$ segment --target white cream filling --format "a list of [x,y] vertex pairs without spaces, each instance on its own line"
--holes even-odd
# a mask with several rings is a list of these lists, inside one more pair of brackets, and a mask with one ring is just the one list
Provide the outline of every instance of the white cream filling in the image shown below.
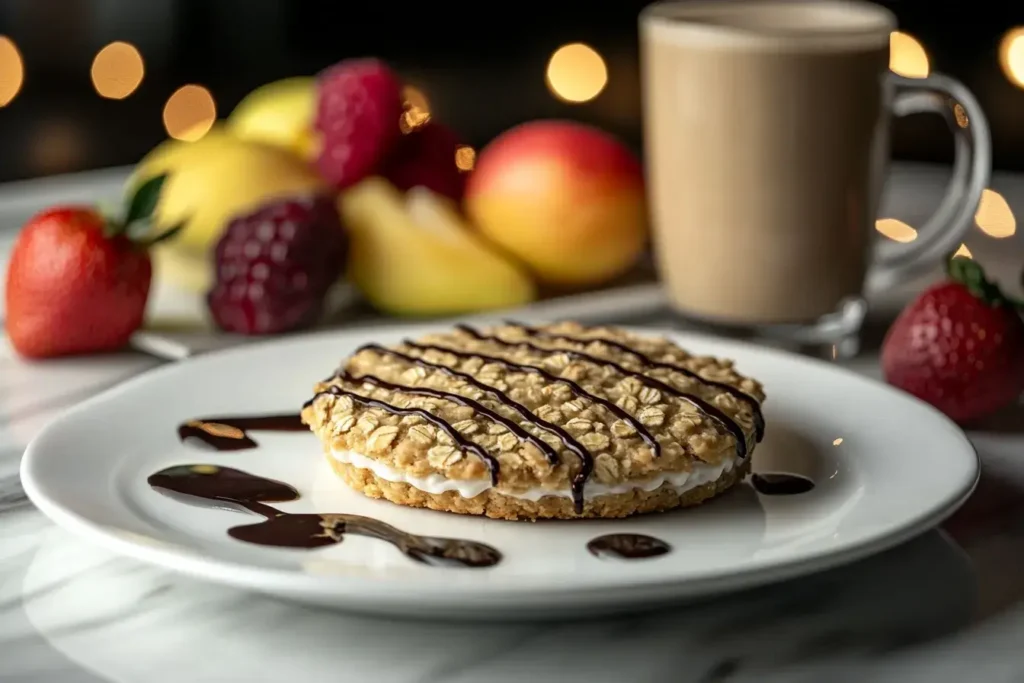
[[[377,476],[388,481],[406,484],[430,494],[437,494],[454,491],[464,498],[472,498],[492,488],[490,479],[454,480],[435,473],[422,477],[409,475],[371,458],[354,452],[342,450],[332,450],[332,456],[340,462],[371,471]],[[729,456],[716,466],[697,462],[690,471],[664,473],[650,479],[633,481],[610,485],[594,481],[588,482],[584,489],[584,498],[591,499],[599,496],[625,493],[634,489],[653,491],[668,483],[677,494],[716,480],[733,468],[737,461],[736,456]],[[553,489],[535,487],[519,492],[504,491],[499,486],[496,490],[503,495],[515,498],[536,501],[546,496],[572,497],[571,488]]]

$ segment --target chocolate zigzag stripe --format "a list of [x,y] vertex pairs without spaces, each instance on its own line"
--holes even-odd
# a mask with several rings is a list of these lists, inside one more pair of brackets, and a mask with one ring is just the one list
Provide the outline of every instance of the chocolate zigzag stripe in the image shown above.
[[474,351],[462,351],[443,346],[422,344],[406,340],[402,344],[423,351],[431,350],[450,354],[463,359],[479,358],[486,363],[494,363],[519,372],[536,374],[553,383],[561,383],[567,385],[574,394],[602,406],[617,417],[629,424],[652,450],[655,457],[661,456],[660,446],[652,434],[638,421],[622,409],[609,400],[587,391],[575,382],[566,378],[557,376],[537,366],[521,364],[501,358]]
[[582,338],[552,333],[512,321],[505,321],[508,325],[520,329],[529,336],[586,345],[594,341],[630,354],[635,357],[645,366],[652,369],[661,369],[682,374],[710,386],[723,390],[738,399],[747,403],[751,407],[757,443],[763,439],[765,428],[765,421],[760,403],[755,397],[728,383],[704,378],[696,372],[675,364],[660,362],[622,343],[601,337]]
[[492,485],[497,485],[500,466],[497,460],[477,444],[464,438],[461,434],[445,421],[425,410],[417,408],[401,408],[385,402],[363,396],[355,392],[333,384],[327,389],[314,395],[303,407],[307,407],[318,398],[324,395],[347,396],[355,402],[368,407],[373,407],[398,416],[416,415],[445,432],[461,449],[471,452],[482,460],[489,470]]
[[[564,383],[578,397],[586,398],[595,403],[602,406],[631,426],[645,443],[650,447],[655,457],[660,456],[660,446],[652,435],[634,418],[610,401],[586,391],[576,383],[566,378],[558,377],[539,367],[520,364],[493,356],[476,352],[467,352],[436,345],[420,344],[406,339],[403,344],[408,347],[423,352],[432,351],[449,354],[462,359],[478,358],[487,363],[494,363],[519,372],[538,374],[553,383]],[[571,486],[575,509],[579,514],[583,509],[583,489],[593,470],[594,462],[588,450],[574,450],[581,459],[581,468],[572,479]]]
[[[450,377],[460,379],[494,397],[496,401],[515,411],[524,421],[555,434],[566,448],[578,457],[582,466],[571,482],[571,489],[575,508],[578,513],[583,513],[583,488],[593,468],[593,463],[588,451],[578,441],[562,428],[533,414],[526,406],[515,401],[499,390],[484,383],[469,375],[439,363],[435,363],[375,344],[367,344],[356,350],[356,354],[364,350],[370,350],[395,357],[411,364],[441,372]],[[556,452],[553,459],[549,457],[550,464],[557,464],[560,460]],[[421,348],[417,345],[407,342],[408,347]]]
[[547,349],[525,341],[507,341],[493,335],[485,335],[466,325],[457,325],[456,328],[478,340],[492,343],[509,348],[527,348],[535,352],[550,355],[563,353],[570,357],[594,364],[606,366],[627,377],[633,377],[653,388],[686,401],[703,412],[717,422],[725,429],[732,434],[736,441],[737,455],[743,459],[747,453],[746,435],[739,424],[721,410],[699,397],[679,390],[661,381],[628,369],[612,361],[604,359],[576,350],[559,348]]
[[395,384],[382,379],[372,374],[367,374],[356,377],[343,370],[337,374],[339,379],[354,383],[365,382],[380,388],[395,392],[441,399],[455,403],[462,406],[468,407],[505,427],[522,442],[527,442],[533,445],[544,454],[550,463],[558,463],[558,453],[550,446],[525,430],[513,421],[491,410],[474,400],[456,393],[447,392],[426,387],[418,387]]
[[[498,402],[514,411],[525,421],[556,435],[569,450],[582,460],[586,458],[586,449],[573,437],[561,427],[534,414],[524,405],[512,399],[502,392],[478,380],[471,375],[439,363],[435,363],[392,349],[375,344],[367,344],[357,349],[353,355],[365,350],[371,351],[392,356],[410,364],[437,371],[454,379],[459,379],[489,394]],[[550,464],[558,464],[559,460],[557,454]]]

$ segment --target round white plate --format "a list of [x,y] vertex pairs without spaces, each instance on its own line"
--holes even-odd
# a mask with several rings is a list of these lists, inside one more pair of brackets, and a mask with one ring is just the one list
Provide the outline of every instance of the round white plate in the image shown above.
[[[941,521],[968,497],[979,473],[976,454],[962,431],[932,408],[898,391],[824,363],[749,345],[688,334],[660,331],[691,351],[734,358],[740,371],[760,379],[766,387],[766,437],[753,454],[754,471],[787,471],[810,476],[817,484],[812,492],[794,496],[759,496],[747,484],[697,509],[623,520],[512,523],[405,508],[355,494],[333,475],[313,434],[252,432],[259,448],[228,453],[201,450],[177,440],[176,425],[201,416],[291,412],[310,396],[313,382],[329,374],[354,347],[371,340],[387,344],[426,331],[422,328],[390,329],[379,332],[332,333],[290,338],[212,354],[158,369],[83,403],[48,426],[27,449],[22,465],[23,485],[34,503],[59,525],[118,552],[200,578],[320,605],[387,614],[476,618],[557,617],[632,609],[767,583],[847,562],[899,543]],[[226,529],[259,519],[236,512],[191,507],[152,491],[146,477],[165,466],[191,463],[224,465],[292,483],[303,499],[279,507],[290,512],[346,512],[378,518],[408,532],[485,541],[502,552],[503,562],[488,569],[438,568],[415,563],[383,541],[348,535],[340,545],[312,550],[266,548],[231,539]],[[673,552],[641,561],[617,561],[592,557],[585,546],[594,536],[617,532],[646,533],[670,542]]]

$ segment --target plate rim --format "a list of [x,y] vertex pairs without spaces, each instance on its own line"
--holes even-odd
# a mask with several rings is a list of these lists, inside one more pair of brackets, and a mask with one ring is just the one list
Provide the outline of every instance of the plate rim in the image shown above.
[[[239,347],[222,349],[153,368],[88,398],[49,422],[30,442],[19,465],[22,485],[31,502],[58,527],[115,553],[168,570],[213,582],[262,592],[304,597],[311,602],[327,602],[327,598],[350,598],[392,604],[414,599],[417,604],[442,603],[458,612],[450,598],[464,594],[459,581],[451,581],[449,571],[433,580],[427,574],[413,582],[398,582],[374,577],[308,573],[289,568],[260,566],[218,556],[200,556],[194,549],[168,544],[142,544],[81,515],[46,492],[45,478],[41,481],[33,470],[48,457],[39,454],[40,445],[70,418],[161,377],[177,373],[183,365],[217,364],[223,356],[258,354],[270,346],[313,344],[339,337],[339,345],[373,335],[415,334],[440,328],[435,323],[350,330],[325,330],[256,342]],[[570,589],[547,582],[522,582],[496,592],[505,604],[527,596],[544,599],[560,596],[584,599],[602,592],[620,600],[626,594],[644,593],[675,598],[725,592],[763,585],[835,567],[881,552],[907,541],[942,522],[971,497],[980,477],[980,459],[973,443],[958,425],[932,406],[911,395],[834,363],[755,344],[701,333],[657,327],[622,325],[621,329],[675,338],[681,345],[724,346],[797,364],[815,371],[837,374],[916,405],[955,430],[970,453],[971,474],[957,488],[951,488],[939,501],[900,523],[894,530],[856,541],[835,551],[821,550],[773,561],[765,561],[729,571],[709,571],[684,578],[658,575],[634,576],[613,585],[586,586]]]

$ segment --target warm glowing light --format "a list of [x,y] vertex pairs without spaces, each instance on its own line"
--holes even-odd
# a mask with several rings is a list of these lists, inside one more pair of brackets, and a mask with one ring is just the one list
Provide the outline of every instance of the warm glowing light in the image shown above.
[[898,242],[905,243],[912,242],[917,236],[917,231],[912,227],[897,219],[889,218],[884,218],[876,221],[876,230],[888,238]]
[[1024,27],[1016,27],[1005,34],[1000,43],[999,50],[999,57],[1000,65],[1006,77],[1015,85],[1024,88]]
[[990,189],[985,189],[982,194],[975,217],[978,227],[986,234],[997,239],[1009,237],[1015,234],[1016,225],[1014,215],[1005,198],[999,193]]
[[838,446],[843,443],[843,438],[836,438],[833,442],[833,446]]
[[24,78],[24,68],[21,55],[14,42],[6,36],[0,36],[0,107],[6,106],[15,98],[22,86]]
[[923,78],[929,76],[929,61],[926,51],[920,42],[911,35],[899,31],[895,31],[890,34],[890,70],[899,75],[911,78]]
[[549,88],[555,96],[567,102],[580,103],[589,101],[597,97],[607,84],[608,76],[604,60],[594,49],[584,43],[572,43],[561,47],[552,54],[547,67],[546,81]]
[[464,145],[457,147],[455,153],[455,163],[458,169],[462,171],[470,171],[474,168],[476,156],[475,150],[469,146]]
[[398,124],[403,133],[408,133],[426,124],[431,118],[430,106],[429,101],[424,93],[416,87],[406,85],[403,90],[404,112]]
[[954,257],[961,256],[973,259],[973,255],[972,254],[965,244],[961,244],[957,251],[953,255]]
[[216,104],[209,90],[202,86],[189,84],[180,88],[171,95],[164,106],[163,115],[164,126],[170,136],[179,140],[194,141],[203,137],[213,125],[216,119]]
[[136,90],[143,80],[145,69],[142,57],[138,49],[129,43],[117,41],[106,45],[96,55],[91,66],[91,76],[93,84],[98,94],[105,98],[118,100],[126,98]]

